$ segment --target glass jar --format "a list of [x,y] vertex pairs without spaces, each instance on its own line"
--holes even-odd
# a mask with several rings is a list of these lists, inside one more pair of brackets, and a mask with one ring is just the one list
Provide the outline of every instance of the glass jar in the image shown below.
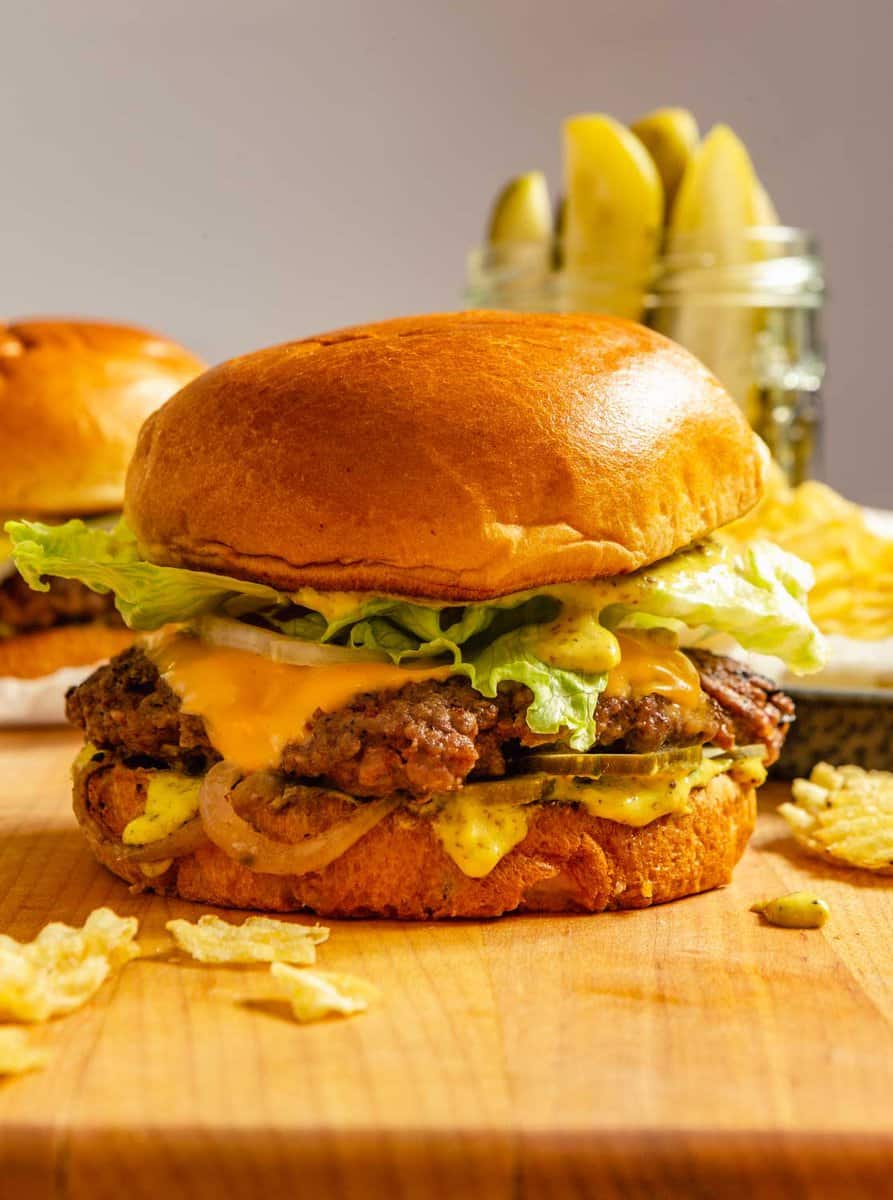
[[648,279],[634,280],[594,269],[562,267],[562,244],[505,244],[474,249],[468,257],[465,301],[469,307],[512,309],[518,311],[611,311],[634,316],[688,348],[717,375],[767,443],[790,482],[797,483],[808,477],[820,447],[820,390],[825,369],[820,320],[825,290],[823,264],[812,234],[790,227],[753,228],[734,238],[711,244],[698,234],[674,238]]

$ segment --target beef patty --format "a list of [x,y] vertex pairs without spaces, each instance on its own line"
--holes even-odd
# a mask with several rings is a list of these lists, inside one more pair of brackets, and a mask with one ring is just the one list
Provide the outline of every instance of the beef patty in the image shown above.
[[[417,798],[459,787],[467,777],[491,777],[505,774],[506,759],[521,748],[556,741],[530,731],[524,718],[533,695],[522,684],[504,683],[493,700],[482,696],[463,679],[455,677],[444,681],[413,682],[396,691],[365,694],[333,713],[316,712],[303,738],[286,745],[279,770],[292,777],[317,779],[357,796],[379,796],[402,790]],[[712,742],[726,748],[759,742],[766,746],[769,762],[777,757],[793,712],[793,703],[770,682],[731,660],[702,652],[692,653],[705,693],[701,706],[685,710],[659,694],[636,699],[603,697],[597,709],[597,745],[620,751],[647,752],[666,747]],[[198,773],[219,759],[200,717],[182,712],[179,700],[141,648],[133,647],[114,658],[67,695],[68,719],[83,729],[86,739],[125,758],[152,760]]]
[[123,623],[114,606],[113,594],[97,594],[78,581],[54,578],[47,592],[32,591],[21,575],[14,573],[0,583],[0,635],[10,636],[75,623],[82,623],[97,620],[123,627]]

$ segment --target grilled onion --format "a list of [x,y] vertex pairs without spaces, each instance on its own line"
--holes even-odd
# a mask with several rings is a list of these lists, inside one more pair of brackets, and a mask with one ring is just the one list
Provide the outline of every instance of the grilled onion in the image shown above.
[[136,863],[149,863],[182,857],[193,852],[208,841],[200,816],[196,815],[165,837],[145,844],[123,847],[119,857],[124,861]]
[[196,815],[166,837],[153,842],[135,846],[126,846],[112,839],[102,825],[89,810],[86,801],[88,782],[91,775],[109,769],[109,764],[101,762],[89,764],[77,774],[74,792],[74,813],[85,832],[89,841],[109,853],[121,864],[159,862],[184,856],[193,852],[208,841],[200,816]]
[[[235,812],[233,800],[242,771],[232,764],[224,761],[213,767],[203,781],[199,799],[200,814],[207,835],[227,856],[258,873],[277,875],[302,875],[320,871],[341,856],[400,804],[399,798],[387,798],[359,805],[355,814],[316,835],[309,836],[297,843],[280,842],[262,833]],[[275,787],[272,777],[255,775],[244,781],[272,792]]]

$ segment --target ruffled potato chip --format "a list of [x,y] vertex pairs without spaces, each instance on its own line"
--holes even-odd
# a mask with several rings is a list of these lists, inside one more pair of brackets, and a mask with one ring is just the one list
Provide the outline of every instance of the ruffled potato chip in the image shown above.
[[93,996],[108,976],[140,953],[138,945],[134,940],[138,927],[136,918],[121,918],[109,909],[101,908],[91,913],[81,929],[57,922],[45,926],[31,943],[21,943],[6,935],[0,935],[0,1018],[29,1022],[42,1021],[77,1009]]
[[309,926],[290,923],[266,917],[249,917],[240,925],[231,924],[214,915],[203,915],[196,924],[185,920],[171,920],[166,926],[180,948],[202,963],[287,963],[310,965],[316,961],[316,946],[328,939],[329,929],[319,925]]
[[304,1023],[320,1020],[332,1015],[353,1015],[366,1011],[370,1003],[380,997],[379,989],[367,981],[344,973],[310,971],[275,962],[270,969],[272,975],[283,988],[297,1021]]
[[893,874],[893,774],[882,771],[867,771],[852,765],[836,767],[820,762],[813,768],[809,780],[799,779],[792,784],[793,801],[781,805],[778,811],[785,817],[798,843],[809,851],[838,863],[884,874]]
[[33,1045],[27,1033],[22,1028],[9,1027],[0,1029],[0,1076],[19,1074],[44,1067],[49,1060],[49,1055],[44,1049]]

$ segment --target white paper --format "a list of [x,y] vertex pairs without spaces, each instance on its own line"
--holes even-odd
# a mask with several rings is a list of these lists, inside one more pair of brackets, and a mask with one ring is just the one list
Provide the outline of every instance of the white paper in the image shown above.
[[0,726],[60,725],[66,723],[65,712],[65,696],[67,689],[81,682],[101,664],[95,663],[90,665],[64,668],[45,676],[29,679],[6,677],[0,678]]

